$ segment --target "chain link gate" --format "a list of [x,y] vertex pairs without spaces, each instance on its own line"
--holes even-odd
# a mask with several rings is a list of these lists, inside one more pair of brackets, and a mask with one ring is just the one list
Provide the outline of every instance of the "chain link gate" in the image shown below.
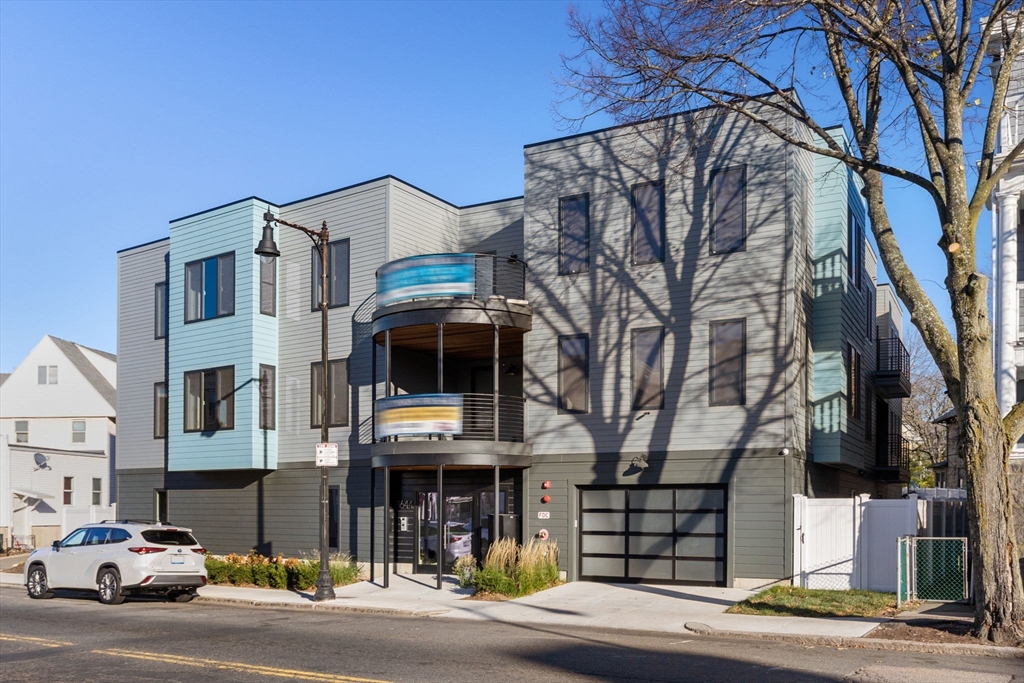
[[968,599],[967,552],[967,538],[947,538],[905,536],[898,538],[898,558],[897,562],[898,582],[897,591],[898,605],[913,600],[956,602]]

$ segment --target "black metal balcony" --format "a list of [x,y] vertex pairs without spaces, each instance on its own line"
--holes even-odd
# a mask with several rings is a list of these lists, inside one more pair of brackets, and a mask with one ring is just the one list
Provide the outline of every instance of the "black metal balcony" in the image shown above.
[[[374,443],[405,441],[493,441],[520,443],[524,441],[525,399],[521,397],[478,393],[451,394],[400,395],[377,400],[374,405]],[[388,412],[393,410],[406,411],[403,415]],[[418,404],[411,408],[406,404]]]
[[911,394],[910,361],[908,351],[898,337],[877,340],[877,356],[875,378],[875,387],[879,394],[886,398],[908,398]]
[[462,299],[489,300],[493,298],[525,302],[526,263],[514,255],[506,257],[489,254],[453,253],[410,256],[387,263],[377,271],[376,303],[378,308],[411,301],[427,299]]
[[879,451],[876,469],[878,479],[883,481],[907,483],[910,479],[909,471],[910,465],[910,445],[907,439],[899,435],[889,435],[888,439],[883,442]]

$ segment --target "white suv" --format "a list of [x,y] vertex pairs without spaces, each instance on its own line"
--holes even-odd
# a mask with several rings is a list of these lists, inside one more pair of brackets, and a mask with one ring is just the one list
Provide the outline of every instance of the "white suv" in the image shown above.
[[24,572],[25,585],[31,598],[40,599],[53,597],[54,589],[78,589],[97,590],[100,603],[114,605],[122,603],[128,595],[142,592],[163,594],[179,602],[187,602],[195,596],[197,588],[206,584],[205,549],[198,544],[189,529],[158,523],[125,520],[118,522],[107,522],[88,524],[74,531],[61,541],[55,541],[51,547],[34,551],[26,561]]

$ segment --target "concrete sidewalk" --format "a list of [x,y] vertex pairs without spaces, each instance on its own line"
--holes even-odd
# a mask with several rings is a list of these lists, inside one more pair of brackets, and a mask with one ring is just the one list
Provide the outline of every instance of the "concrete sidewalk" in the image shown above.
[[[391,575],[389,589],[384,589],[379,583],[361,582],[336,589],[336,600],[314,604],[311,594],[281,590],[224,586],[205,586],[198,591],[202,600],[295,608],[338,609],[500,622],[527,625],[560,625],[685,633],[683,623],[699,622],[720,630],[738,632],[838,637],[862,637],[887,619],[777,617],[725,614],[725,609],[753,593],[745,590],[667,585],[609,584],[583,582],[568,583],[524,598],[502,602],[466,600],[473,590],[459,588],[454,577],[445,577],[442,590],[436,590],[435,577],[422,575]],[[0,573],[0,584],[21,585],[21,575]]]

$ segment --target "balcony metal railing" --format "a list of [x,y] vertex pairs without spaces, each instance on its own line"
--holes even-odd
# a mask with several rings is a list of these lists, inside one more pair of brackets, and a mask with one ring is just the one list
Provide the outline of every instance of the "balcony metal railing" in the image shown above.
[[378,307],[411,300],[445,298],[463,298],[485,300],[495,296],[513,300],[525,300],[526,263],[513,255],[508,257],[488,254],[459,253],[413,256],[389,262],[377,270],[376,300]]
[[[497,396],[497,413],[498,429],[495,433],[495,398],[494,394],[466,393],[464,394],[444,394],[436,396],[461,397],[461,430],[458,434],[423,431],[413,434],[379,437],[374,431],[374,442],[417,440],[466,440],[520,442],[524,442],[525,412],[525,399],[521,397],[501,395]],[[415,395],[403,395],[399,397],[378,399],[377,404],[384,407],[390,400]]]
[[902,436],[894,435],[890,435],[887,441],[885,452],[881,453],[880,460],[877,465],[881,467],[897,468],[903,470],[909,470],[910,464],[910,445],[908,440]]
[[910,381],[910,365],[909,352],[898,337],[877,340],[877,357],[876,372],[880,374],[897,374]]

